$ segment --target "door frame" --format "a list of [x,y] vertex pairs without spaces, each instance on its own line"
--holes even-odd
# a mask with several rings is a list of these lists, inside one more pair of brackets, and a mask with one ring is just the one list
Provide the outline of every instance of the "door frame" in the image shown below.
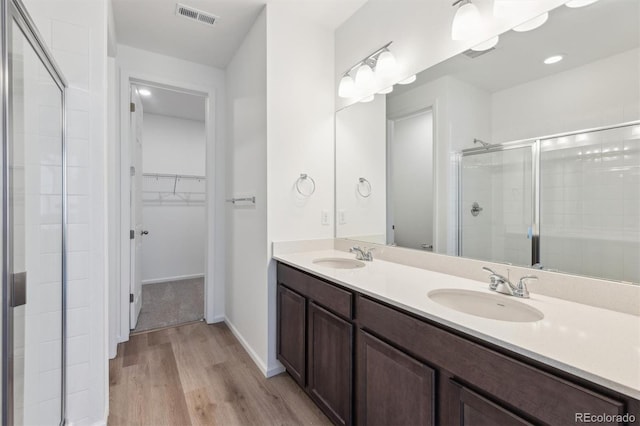
[[215,281],[214,245],[216,238],[215,226],[217,218],[215,213],[216,187],[215,171],[216,153],[215,105],[216,101],[214,88],[173,81],[156,75],[146,75],[121,69],[120,78],[120,101],[118,110],[120,115],[120,143],[119,168],[116,172],[120,177],[119,198],[119,287],[117,281],[112,284],[118,286],[119,294],[116,299],[116,342],[121,343],[129,340],[130,331],[130,307],[129,297],[131,284],[130,225],[130,214],[131,208],[129,192],[131,187],[129,142],[130,128],[130,104],[129,90],[133,84],[169,89],[205,97],[205,126],[206,130],[205,157],[206,182],[205,225],[204,315],[207,323],[217,322],[221,319],[215,316],[214,303],[215,288],[219,285]]
[[387,177],[386,182],[387,188],[386,192],[387,196],[386,203],[386,225],[387,243],[389,243],[389,237],[393,236],[395,242],[395,232],[392,227],[394,220],[393,206],[391,202],[392,190],[391,185],[393,168],[392,165],[392,159],[393,153],[392,146],[394,139],[394,130],[396,122],[429,113],[431,114],[432,128],[432,145],[431,149],[432,157],[432,253],[437,253],[436,248],[438,245],[438,228],[437,224],[438,206],[437,190],[438,186],[437,152],[436,114],[437,106],[435,102],[428,106],[410,110],[387,116],[387,123],[386,154],[386,171]]

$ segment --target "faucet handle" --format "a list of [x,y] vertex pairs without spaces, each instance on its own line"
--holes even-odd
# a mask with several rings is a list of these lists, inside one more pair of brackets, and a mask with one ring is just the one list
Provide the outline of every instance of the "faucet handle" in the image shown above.
[[482,269],[490,274],[489,276],[490,282],[490,289],[494,291],[497,289],[498,285],[505,281],[504,280],[502,276],[501,276],[491,269],[487,267],[482,267]]
[[518,297],[525,298],[529,298],[529,292],[527,286],[527,281],[530,280],[538,280],[538,277],[533,275],[528,275],[521,277],[516,287],[515,293]]
[[499,275],[491,269],[485,266],[483,266],[482,269],[487,272],[491,274],[492,275]]

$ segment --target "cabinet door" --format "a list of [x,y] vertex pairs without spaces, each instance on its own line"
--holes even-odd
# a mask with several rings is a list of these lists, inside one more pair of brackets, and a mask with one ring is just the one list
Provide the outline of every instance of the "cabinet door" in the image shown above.
[[434,415],[435,411],[435,371],[424,364],[363,331],[358,332],[357,360],[357,423],[364,425],[435,425]]
[[279,284],[278,288],[277,325],[278,329],[277,336],[277,349],[278,359],[286,368],[290,374],[301,386],[305,387],[306,375],[306,299],[296,293]]
[[312,302],[309,306],[309,391],[314,399],[329,418],[337,424],[344,425],[351,424],[352,402],[351,396],[352,384],[352,343],[353,337],[351,324]]
[[493,426],[497,425],[506,426],[514,426],[533,425],[511,412],[463,386],[454,382],[459,406],[457,413],[460,418],[451,424],[470,426]]

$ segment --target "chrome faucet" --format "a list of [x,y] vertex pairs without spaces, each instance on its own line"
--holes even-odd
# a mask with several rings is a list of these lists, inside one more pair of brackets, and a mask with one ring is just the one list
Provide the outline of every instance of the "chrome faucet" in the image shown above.
[[373,261],[373,256],[372,252],[375,248],[365,248],[367,247],[362,248],[358,246],[354,246],[350,248],[350,252],[352,253],[356,253],[356,258],[357,260],[368,261]]
[[538,278],[532,275],[528,275],[521,278],[515,285],[506,277],[495,272],[487,267],[483,267],[482,269],[490,273],[489,277],[490,281],[490,290],[509,295],[522,298],[529,298],[530,294],[526,285],[528,280],[537,280]]

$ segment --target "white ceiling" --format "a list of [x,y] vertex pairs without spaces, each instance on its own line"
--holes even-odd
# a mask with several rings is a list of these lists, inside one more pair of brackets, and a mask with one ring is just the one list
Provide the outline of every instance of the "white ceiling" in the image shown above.
[[117,42],[123,44],[157,53],[223,69],[226,67],[266,3],[289,3],[299,16],[303,16],[334,30],[368,0],[180,0],[183,4],[215,15],[220,17],[214,26],[208,26],[175,15],[176,4],[178,0],[111,0],[113,4]]
[[154,87],[137,84],[134,86],[140,89],[144,88],[151,92],[151,96],[141,96],[144,113],[163,115],[192,120],[205,121],[206,108],[205,97],[164,88]]
[[[562,6],[551,12],[548,22],[541,27],[530,32],[521,33],[510,31],[500,36],[500,40],[495,50],[473,59],[461,54],[426,70],[418,74],[416,83],[406,86],[396,86],[393,96],[445,75],[450,75],[486,90],[491,93],[570,69],[638,47],[640,39],[640,2],[636,0],[604,0],[583,8],[573,9]],[[559,63],[552,65],[543,64],[544,59],[555,54],[563,54],[567,56]]]

